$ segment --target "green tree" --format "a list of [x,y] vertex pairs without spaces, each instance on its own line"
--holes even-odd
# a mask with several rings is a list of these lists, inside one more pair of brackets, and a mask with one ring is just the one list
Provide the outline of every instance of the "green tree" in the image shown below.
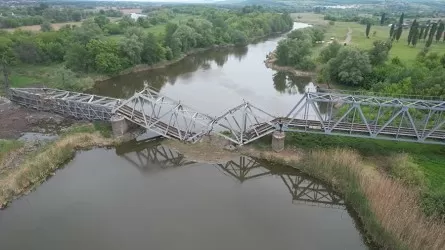
[[399,27],[402,26],[403,26],[404,20],[404,13],[402,13],[399,19]]
[[102,30],[97,23],[96,23],[92,20],[89,19],[84,21],[80,27],[74,29],[74,30],[71,37],[73,41],[73,42],[77,42],[81,44],[86,45],[90,40],[95,39],[99,39],[103,34]]
[[382,64],[387,60],[390,48],[390,42],[388,41],[384,41],[378,40],[373,42],[373,48],[368,52],[369,54],[369,59],[371,64],[373,65],[377,65]]
[[107,17],[103,15],[99,15],[94,18],[94,21],[102,30],[110,21]]
[[322,63],[326,63],[331,59],[337,56],[338,53],[343,46],[339,43],[336,40],[329,44],[329,45],[322,49],[319,55],[319,61]]
[[411,40],[411,45],[412,43],[413,47],[415,47],[418,41],[419,37],[419,32],[422,32],[418,30],[420,29],[419,28],[417,24],[414,28]]
[[[162,60],[167,56],[167,52],[157,40],[155,36],[151,33],[149,33],[143,38],[142,43],[143,41],[142,61],[147,64],[151,65],[158,62]],[[172,58],[166,58],[168,59],[172,59],[173,55],[168,55],[168,56]],[[168,53],[172,53],[171,49],[169,47],[169,51]]]
[[365,33],[367,38],[369,38],[369,34],[371,27],[371,23],[367,23],[366,25],[366,29]]
[[15,55],[12,49],[12,41],[9,39],[5,37],[0,37],[0,60],[1,68],[3,75],[3,79],[4,89],[8,89],[10,85],[9,80],[10,69],[11,65],[16,61]]
[[408,35],[408,45],[412,44],[411,43],[412,38],[413,34],[413,29],[416,29],[417,24],[416,19],[415,19],[410,27],[410,29]]
[[418,38],[418,39],[422,39],[423,37],[423,35],[425,31],[425,26],[422,25],[420,28],[420,32],[417,33],[419,33]]
[[73,21],[74,21],[78,22],[82,20],[82,13],[79,11],[75,11],[72,13],[72,17]]
[[67,68],[77,72],[91,72],[92,70],[93,64],[91,56],[85,46],[79,43],[74,43],[69,47],[66,53],[64,58]]
[[340,51],[337,56],[329,61],[327,65],[330,79],[338,83],[353,86],[362,86],[364,82],[365,75],[371,73],[372,69],[368,54],[364,51],[359,50],[358,48],[350,47],[343,47]]
[[43,32],[48,32],[53,30],[53,29],[50,23],[46,21],[44,22],[40,25],[40,30]]
[[440,19],[439,22],[436,34],[436,42],[438,42],[442,37],[443,33],[445,29],[445,25],[444,24]]
[[113,74],[117,73],[123,69],[123,65],[121,65],[121,61],[118,55],[112,53],[106,52],[102,52],[97,55],[95,59],[95,66],[97,71],[101,73],[112,74]]
[[190,50],[192,48],[196,47],[197,43],[197,39],[198,35],[194,29],[186,25],[182,24],[183,25],[179,25],[172,37],[172,39],[176,39],[180,41],[181,43],[181,50],[182,52],[186,52]]
[[312,45],[310,40],[305,40],[301,41],[296,39],[285,39],[280,41],[276,49],[277,63],[281,65],[293,66],[305,70],[311,69],[316,65],[310,60],[311,50]]
[[395,35],[395,38],[398,42],[402,34],[403,28],[403,26],[399,25],[397,28]]
[[165,28],[164,44],[169,47],[173,49],[172,47],[175,47],[174,45],[172,46],[172,43],[176,43],[173,40],[173,35],[177,29],[178,27],[178,25],[174,23],[172,23],[168,22]]
[[143,44],[140,40],[139,37],[134,34],[130,37],[127,37],[122,40],[120,45],[120,49],[122,53],[126,58],[130,65],[135,65],[141,63],[141,56],[143,49]]
[[424,41],[427,37],[429,33],[431,28],[431,24],[428,24],[425,28],[425,30],[423,36]]
[[383,26],[385,22],[386,18],[386,13],[382,13],[380,21],[380,25]]
[[390,39],[391,38],[394,36],[395,24],[391,24],[389,35]]

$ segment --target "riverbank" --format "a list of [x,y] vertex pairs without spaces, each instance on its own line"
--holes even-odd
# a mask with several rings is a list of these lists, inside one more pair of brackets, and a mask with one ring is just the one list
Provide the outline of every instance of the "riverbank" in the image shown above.
[[117,145],[121,139],[110,138],[109,129],[102,126],[95,126],[91,124],[84,124],[71,127],[64,132],[58,139],[45,145],[25,143],[14,143],[14,141],[8,141],[10,145],[17,145],[8,147],[0,156],[0,209],[5,208],[10,201],[17,197],[30,191],[46,180],[50,176],[54,175],[54,171],[63,166],[68,161],[73,158],[77,150],[84,150],[96,147],[108,147]]
[[[73,91],[84,92],[92,89],[97,82],[105,81],[115,77],[143,71],[147,71],[165,68],[181,61],[189,56],[211,50],[224,49],[239,46],[246,46],[253,43],[279,35],[285,34],[291,30],[288,31],[270,34],[266,36],[257,37],[249,39],[246,45],[227,44],[219,45],[214,45],[204,48],[191,49],[177,58],[170,60],[165,60],[151,65],[145,64],[139,64],[123,70],[117,74],[109,75],[97,73],[77,73],[65,68],[64,63],[43,65],[36,65],[20,64],[13,67],[12,66],[10,78],[11,87],[46,87],[63,89]],[[2,96],[2,89],[0,89],[0,96]]]
[[[337,148],[327,149],[288,147],[283,151],[278,153],[270,151],[268,147],[247,146],[232,152],[223,149],[217,140],[212,139],[198,144],[184,146],[180,143],[173,141],[167,141],[167,146],[174,148],[185,154],[191,160],[208,162],[223,161],[236,157],[241,154],[291,166],[327,183],[335,190],[343,195],[348,204],[355,210],[361,221],[368,238],[382,249],[443,249],[445,245],[445,224],[433,217],[426,216],[422,210],[419,186],[422,185],[416,176],[416,172],[412,169],[412,163],[410,158],[403,154],[392,155],[393,160],[389,163],[384,170],[378,158],[364,157],[354,150]],[[395,178],[386,173],[392,171],[398,173],[399,178]],[[210,158],[214,153],[217,158]]]

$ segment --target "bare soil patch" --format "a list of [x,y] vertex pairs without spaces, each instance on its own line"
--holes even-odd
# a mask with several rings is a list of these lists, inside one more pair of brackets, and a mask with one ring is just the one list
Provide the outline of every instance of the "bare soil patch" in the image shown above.
[[18,139],[23,133],[28,132],[49,133],[53,133],[64,127],[71,125],[73,121],[51,113],[43,112],[31,109],[28,109],[12,103],[8,100],[6,98],[0,97],[0,139]]

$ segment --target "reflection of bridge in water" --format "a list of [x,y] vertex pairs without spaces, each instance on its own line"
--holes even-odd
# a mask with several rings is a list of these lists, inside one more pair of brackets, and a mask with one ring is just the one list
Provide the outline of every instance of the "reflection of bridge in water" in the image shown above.
[[241,156],[238,161],[230,161],[224,164],[218,164],[217,167],[221,169],[230,176],[241,182],[271,175],[279,176],[292,196],[293,203],[301,203],[325,207],[338,208],[344,208],[345,205],[343,199],[342,199],[332,191],[315,179],[303,174],[297,170],[287,167],[270,166],[270,165],[262,163],[252,158]]
[[121,145],[116,148],[116,153],[122,157],[134,166],[144,173],[183,166],[193,164],[194,162],[186,160],[184,155],[181,154],[174,150],[164,146],[159,143],[159,140],[155,139],[148,139],[146,140],[136,141],[132,141],[125,143]]
[[[344,208],[344,201],[337,195],[318,181],[306,175],[295,169],[289,167],[275,166],[263,163],[252,158],[240,155],[239,160],[232,160],[222,164],[214,164],[227,175],[242,183],[249,180],[260,178],[266,176],[277,176],[281,179],[291,195],[293,203],[301,203],[325,207],[338,208]],[[145,140],[127,142],[116,148],[116,153],[138,169],[143,173],[148,173],[171,169],[195,163],[188,160],[181,154],[174,150],[160,144],[160,141],[156,139],[147,139]]]

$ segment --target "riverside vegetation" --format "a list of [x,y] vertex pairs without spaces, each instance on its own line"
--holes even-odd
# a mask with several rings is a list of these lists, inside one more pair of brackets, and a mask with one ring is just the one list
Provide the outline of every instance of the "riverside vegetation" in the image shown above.
[[[440,166],[421,166],[424,160],[417,158],[432,149],[436,153],[443,150],[440,146],[420,145],[409,143],[398,143],[383,141],[295,133],[288,135],[287,140],[291,154],[272,153],[261,150],[259,157],[272,161],[293,166],[305,172],[330,184],[334,189],[343,194],[345,199],[357,213],[369,238],[382,249],[443,249],[445,245],[445,217],[437,213],[442,203],[438,198],[434,204],[434,199],[429,201],[423,200],[425,195],[431,197],[431,189],[443,189],[443,174],[440,180],[433,180],[434,174],[443,171]],[[257,146],[265,145],[260,142]]]
[[229,10],[220,8],[189,6],[184,7],[160,8],[149,13],[148,17],[142,17],[136,20],[126,16],[116,21],[111,21],[106,15],[100,15],[85,20],[79,27],[68,25],[56,31],[46,30],[36,33],[18,30],[11,33],[3,31],[0,41],[1,68],[4,76],[2,80],[4,84],[16,87],[21,87],[41,82],[50,87],[54,87],[73,90],[83,90],[93,86],[93,78],[106,75],[115,75],[125,70],[141,64],[146,66],[155,65],[164,62],[172,62],[196,49],[232,45],[244,45],[257,38],[263,37],[276,33],[288,31],[292,28],[293,22],[289,14],[269,13],[260,8],[240,9]]

